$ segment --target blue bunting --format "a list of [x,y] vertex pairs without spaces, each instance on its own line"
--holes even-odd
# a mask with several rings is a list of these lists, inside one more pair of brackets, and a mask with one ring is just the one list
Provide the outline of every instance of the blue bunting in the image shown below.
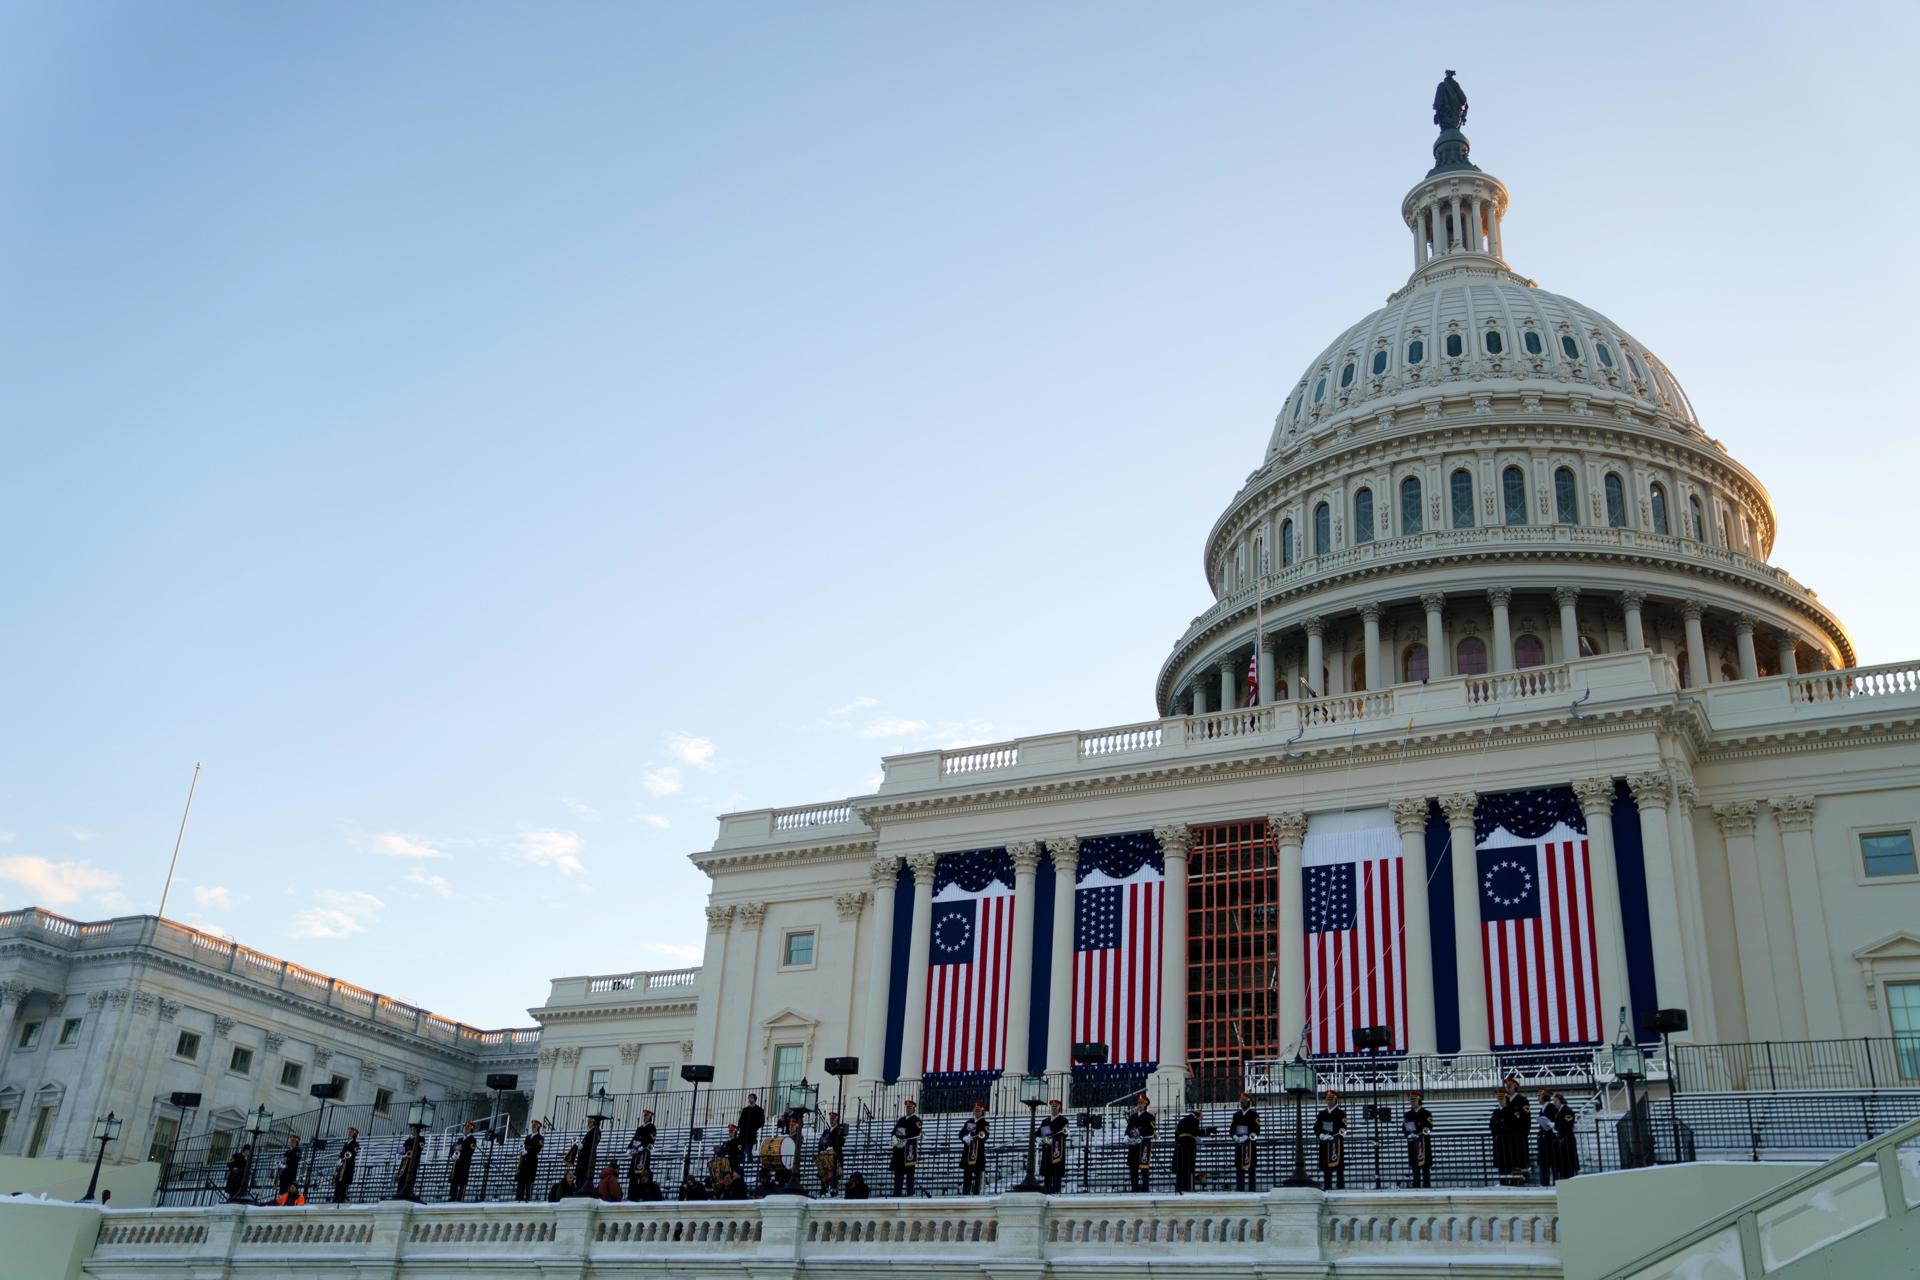
[[1122,880],[1136,872],[1144,865],[1151,865],[1155,871],[1164,872],[1164,861],[1158,842],[1150,830],[1124,834],[1086,838],[1081,842],[1076,880],[1085,879],[1091,872],[1098,870],[1117,880]]
[[940,854],[936,866],[933,889],[936,895],[949,884],[955,884],[963,891],[970,894],[979,894],[996,880],[1010,888],[1015,884],[1011,859],[1005,847]]
[[1562,787],[1480,796],[1475,815],[1475,845],[1485,841],[1496,828],[1503,828],[1513,836],[1523,840],[1535,840],[1561,823],[1579,833],[1586,833],[1585,821],[1571,787]]

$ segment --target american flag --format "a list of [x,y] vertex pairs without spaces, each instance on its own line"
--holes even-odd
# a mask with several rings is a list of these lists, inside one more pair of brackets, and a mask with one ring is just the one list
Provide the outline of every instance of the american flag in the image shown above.
[[1353,1032],[1360,1027],[1390,1025],[1394,1033],[1393,1050],[1406,1050],[1406,991],[1404,950],[1402,944],[1404,888],[1400,838],[1385,810],[1378,814],[1340,815],[1341,830],[1315,832],[1311,819],[1302,853],[1305,903],[1305,966],[1309,1053],[1354,1053]]
[[930,933],[924,1072],[928,1076],[999,1071],[1004,1067],[1007,1000],[1014,912],[1012,861],[1003,848],[942,855],[937,863]]
[[1563,819],[1534,839],[1519,839],[1500,826],[1477,837],[1477,863],[1490,1040],[1497,1047],[1597,1042],[1603,1038],[1597,979],[1598,971],[1587,836]]
[[1088,839],[1082,843],[1075,897],[1073,1039],[1077,1042],[1099,1042],[1108,1045],[1110,1065],[1157,1063],[1159,1038],[1164,864],[1154,836],[1146,833]]
[[1259,650],[1257,641],[1255,650],[1250,662],[1246,679],[1246,705],[1250,707],[1259,705]]

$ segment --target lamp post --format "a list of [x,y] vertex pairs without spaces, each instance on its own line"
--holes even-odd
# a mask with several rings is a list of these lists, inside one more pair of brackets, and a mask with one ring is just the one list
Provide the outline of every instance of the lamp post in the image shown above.
[[274,1117],[263,1103],[258,1106],[252,1118],[252,1125],[248,1131],[253,1139],[250,1149],[252,1153],[247,1162],[247,1173],[246,1192],[249,1204],[251,1203],[254,1184],[254,1174],[260,1154],[261,1137],[270,1130]]
[[87,1189],[80,1202],[85,1203],[93,1200],[106,1147],[108,1143],[118,1138],[123,1123],[114,1113],[110,1112],[105,1118],[96,1121],[92,1136],[100,1145]]
[[426,1143],[425,1132],[433,1123],[437,1105],[423,1096],[408,1106],[408,1123],[411,1131],[414,1148],[410,1156],[403,1156],[401,1177],[397,1180],[396,1199],[419,1200],[417,1181],[420,1170],[424,1164]]
[[1305,1098],[1317,1092],[1317,1073],[1312,1063],[1306,1059],[1302,1051],[1297,1048],[1295,1058],[1283,1065],[1283,1081],[1286,1092],[1294,1098],[1295,1138],[1295,1168],[1293,1174],[1282,1182],[1287,1187],[1312,1187],[1316,1183],[1306,1174],[1304,1163],[1303,1106]]
[[1048,1090],[1046,1077],[1029,1072],[1021,1077],[1019,1100],[1029,1111],[1029,1129],[1027,1142],[1025,1179],[1012,1190],[1023,1193],[1040,1193],[1043,1189],[1036,1176],[1037,1109],[1045,1101]]
[[1633,1040],[1623,1007],[1619,1037],[1612,1049],[1614,1071],[1617,1078],[1624,1080],[1627,1084],[1629,1099],[1627,1156],[1623,1163],[1624,1167],[1632,1168],[1648,1162],[1643,1159],[1644,1147],[1641,1136],[1637,1105],[1636,1084],[1645,1077],[1645,1054]]

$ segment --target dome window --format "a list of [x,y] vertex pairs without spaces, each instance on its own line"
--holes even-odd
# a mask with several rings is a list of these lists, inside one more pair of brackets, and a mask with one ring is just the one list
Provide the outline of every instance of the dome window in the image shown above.
[[1514,639],[1514,657],[1516,670],[1542,666],[1545,662],[1545,652],[1543,644],[1537,636],[1530,634],[1524,634]]
[[1520,525],[1526,523],[1526,498],[1524,473],[1521,467],[1509,464],[1504,470],[1502,476],[1503,518],[1506,525]]
[[1282,567],[1287,568],[1293,565],[1295,558],[1295,546],[1294,525],[1292,519],[1284,520],[1281,527],[1281,547]]
[[1445,340],[1445,351],[1448,358],[1461,358],[1465,346],[1459,334],[1448,334]]
[[1627,364],[1633,377],[1637,380],[1645,381],[1645,376],[1640,366],[1631,351],[1623,349]]
[[1323,374],[1316,382],[1313,398],[1313,402],[1317,406],[1323,401],[1326,388],[1326,379]]
[[1356,543],[1367,543],[1375,540],[1373,495],[1370,488],[1362,488],[1354,496],[1354,530]]
[[1561,467],[1554,472],[1554,492],[1557,523],[1573,525],[1578,523],[1577,490],[1575,475],[1571,468]]
[[1305,403],[1306,398],[1304,390],[1296,397],[1293,408],[1292,420],[1297,423]]
[[1351,386],[1355,375],[1355,363],[1349,360],[1342,368],[1339,384],[1343,390]]
[[1330,516],[1330,506],[1325,502],[1321,502],[1315,507],[1313,534],[1315,555],[1324,555],[1330,553],[1332,546]]
[[1386,372],[1388,361],[1387,352],[1383,349],[1375,352],[1372,359],[1371,368],[1373,376],[1381,376]]
[[1451,520],[1452,527],[1458,529],[1474,527],[1472,480],[1471,473],[1464,467],[1453,472],[1450,478]]
[[1608,527],[1617,529],[1626,527],[1626,513],[1623,481],[1617,473],[1607,472],[1604,478],[1605,501]]
[[1429,663],[1427,647],[1423,644],[1416,643],[1409,646],[1405,652],[1403,660],[1403,667],[1406,683],[1426,683],[1429,673]]
[[1579,361],[1581,353],[1576,339],[1570,335],[1561,335],[1561,346],[1566,359]]
[[1487,674],[1487,649],[1484,641],[1474,636],[1469,636],[1462,639],[1456,647],[1455,666],[1455,674],[1463,676],[1478,676]]
[[1527,330],[1523,335],[1523,346],[1526,353],[1535,357],[1543,353],[1543,344],[1540,334],[1533,330]]
[[1670,535],[1671,531],[1667,495],[1663,485],[1656,482],[1651,486],[1650,501],[1653,531],[1661,535]]
[[1610,369],[1614,367],[1614,359],[1608,345],[1603,342],[1596,342],[1596,349],[1597,358],[1602,366]]
[[1702,542],[1707,541],[1707,532],[1702,504],[1697,496],[1689,495],[1688,502],[1692,525],[1690,536]]
[[1401,532],[1402,536],[1420,533],[1423,529],[1422,490],[1421,482],[1417,477],[1408,476],[1400,483],[1400,506]]
[[1410,366],[1422,364],[1424,357],[1424,343],[1418,339],[1414,339],[1408,344],[1407,353],[1407,362]]
[[1504,339],[1499,330],[1488,330],[1485,335],[1485,343],[1487,352],[1492,355],[1499,355],[1504,353]]

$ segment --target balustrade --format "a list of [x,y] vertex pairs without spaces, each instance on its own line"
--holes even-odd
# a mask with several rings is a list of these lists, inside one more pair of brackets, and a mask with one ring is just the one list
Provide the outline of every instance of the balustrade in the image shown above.
[[1277,707],[1267,706],[1216,712],[1201,716],[1187,717],[1184,723],[1184,740],[1188,744],[1243,738],[1271,731],[1276,725]]
[[1822,672],[1788,678],[1789,697],[1795,703],[1821,703],[1920,692],[1920,661]]
[[1393,691],[1384,690],[1326,697],[1292,703],[1297,709],[1298,725],[1303,731],[1311,728],[1386,718],[1393,713]]
[[952,776],[1012,768],[1018,764],[1019,752],[1015,742],[950,751],[941,751],[940,756],[942,776]]
[[773,818],[773,830],[777,832],[802,829],[809,827],[839,825],[856,821],[851,802],[843,801],[831,804],[780,810],[775,810]]
[[1156,721],[1079,734],[1079,754],[1082,759],[1105,757],[1158,748],[1163,744],[1164,725]]
[[1466,678],[1465,697],[1469,704],[1495,703],[1550,694],[1570,693],[1574,685],[1570,665],[1562,663],[1482,676]]

